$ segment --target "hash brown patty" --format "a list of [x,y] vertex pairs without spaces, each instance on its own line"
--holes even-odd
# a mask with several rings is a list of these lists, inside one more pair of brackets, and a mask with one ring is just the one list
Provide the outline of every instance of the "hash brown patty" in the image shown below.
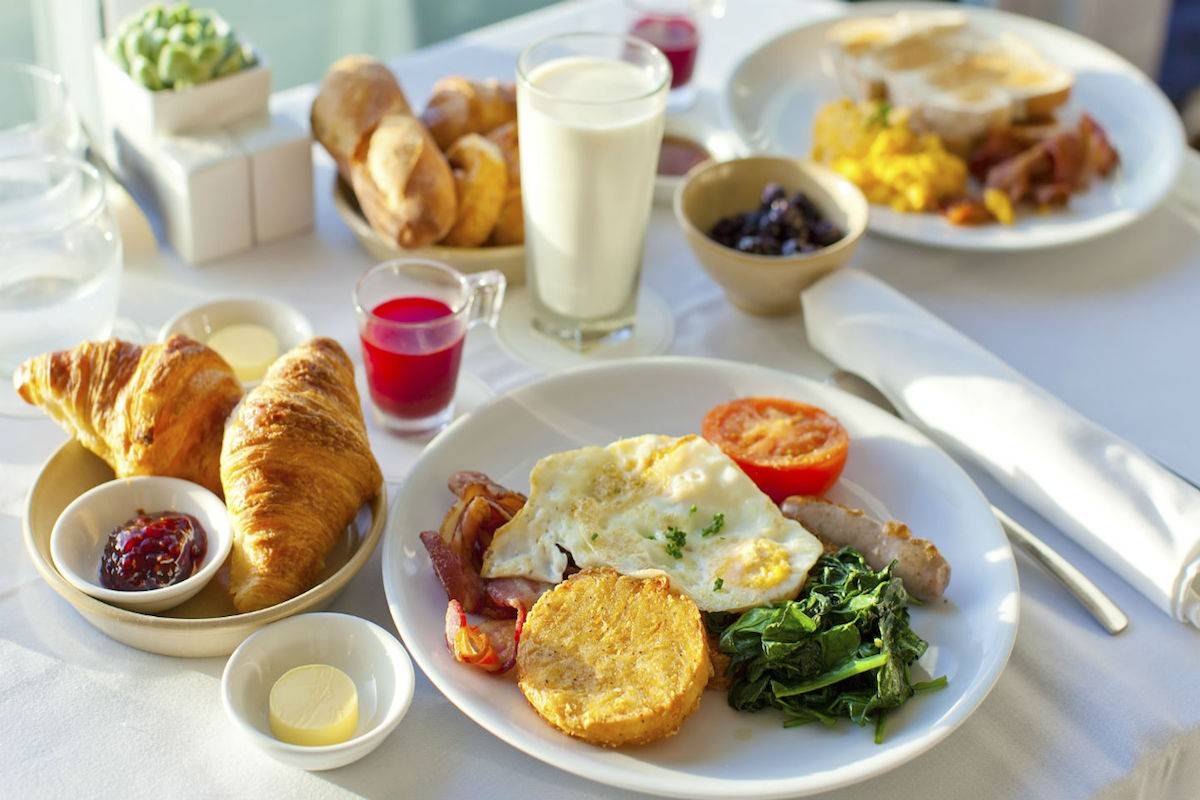
[[524,695],[540,716],[559,731],[597,745],[612,746],[647,743],[675,734],[685,718],[696,710],[711,672],[706,633],[698,608],[690,598],[671,591],[665,575],[642,579],[620,575],[611,569],[589,569],[577,573],[542,596],[530,611],[522,632],[517,657],[518,683]]

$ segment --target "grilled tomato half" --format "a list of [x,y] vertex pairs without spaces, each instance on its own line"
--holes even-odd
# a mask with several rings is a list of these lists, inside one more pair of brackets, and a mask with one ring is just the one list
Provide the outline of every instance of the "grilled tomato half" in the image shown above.
[[790,495],[820,495],[834,485],[844,468],[849,444],[849,435],[836,419],[818,407],[783,398],[761,397],[746,397],[716,406],[707,413],[702,423],[702,435],[733,459],[762,491],[778,503]]

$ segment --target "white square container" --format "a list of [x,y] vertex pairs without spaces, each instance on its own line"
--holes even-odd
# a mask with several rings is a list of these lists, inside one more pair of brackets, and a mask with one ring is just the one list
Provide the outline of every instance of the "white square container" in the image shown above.
[[308,129],[283,114],[267,113],[233,124],[226,129],[239,149],[248,157],[250,164],[255,242],[261,244],[289,237],[311,228],[314,219],[312,145]]
[[181,257],[191,263],[203,262],[247,249],[254,243],[251,162],[232,136],[224,132],[135,140],[118,128],[113,135],[119,172],[158,210],[168,240]]
[[102,42],[94,45],[93,56],[102,112],[107,130],[118,128],[139,141],[147,140],[154,135],[176,134],[216,129],[265,112],[267,108],[271,82],[270,70],[260,55],[256,66],[185,89],[152,91],[143,87],[121,69],[105,51]]

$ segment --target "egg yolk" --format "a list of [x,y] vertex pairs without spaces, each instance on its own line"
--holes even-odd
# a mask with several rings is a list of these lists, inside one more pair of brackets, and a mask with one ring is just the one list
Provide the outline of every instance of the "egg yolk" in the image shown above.
[[759,538],[747,542],[736,550],[734,554],[725,560],[720,571],[726,582],[753,589],[766,589],[774,586],[785,580],[790,575],[790,561],[787,549],[771,539]]

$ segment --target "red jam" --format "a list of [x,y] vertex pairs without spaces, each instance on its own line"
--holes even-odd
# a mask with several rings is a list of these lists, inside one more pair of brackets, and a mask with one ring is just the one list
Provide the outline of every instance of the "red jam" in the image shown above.
[[144,591],[176,584],[189,577],[203,561],[207,550],[207,536],[199,521],[191,515],[167,511],[147,514],[139,508],[138,515],[111,532],[100,564],[100,582],[106,588],[123,591]]
[[691,168],[709,159],[710,155],[702,146],[688,138],[668,134],[663,137],[661,146],[657,171],[659,175],[668,176],[685,176]]

